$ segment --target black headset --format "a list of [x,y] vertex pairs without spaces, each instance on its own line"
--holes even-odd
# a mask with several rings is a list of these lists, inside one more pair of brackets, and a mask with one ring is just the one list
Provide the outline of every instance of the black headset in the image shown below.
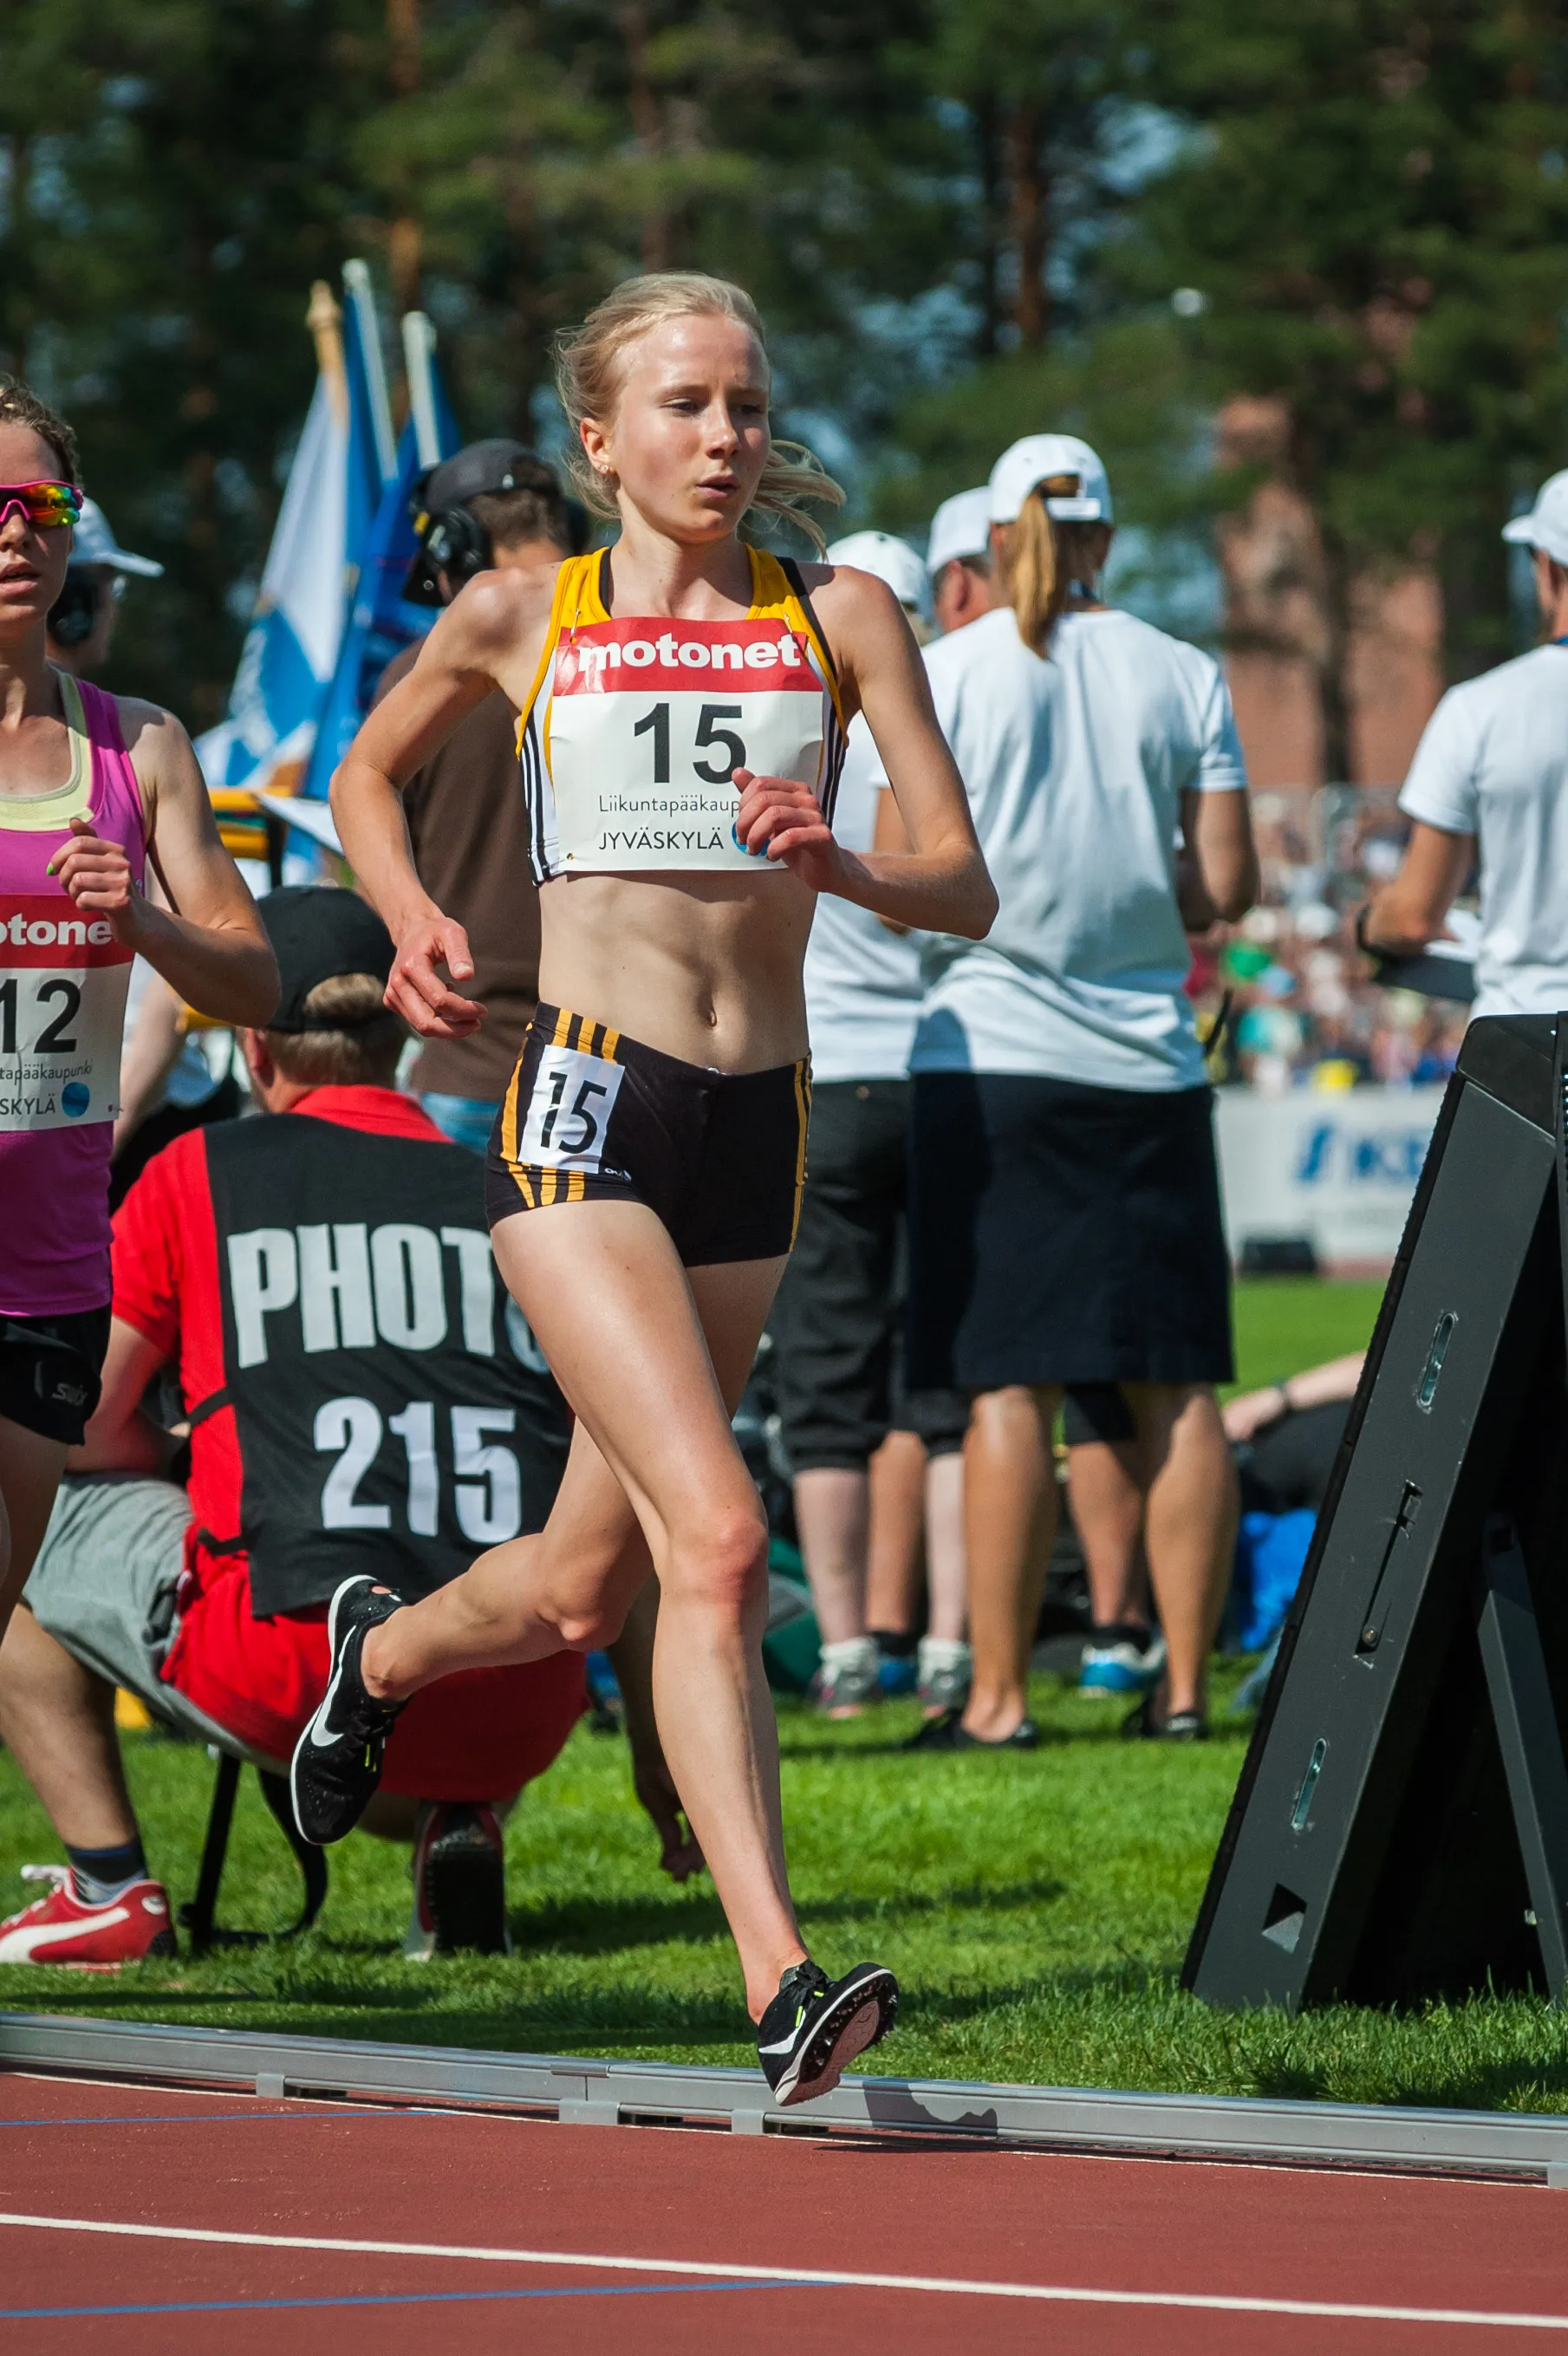
[[445,572],[454,594],[481,571],[491,568],[494,549],[489,532],[467,507],[459,504],[433,516],[425,512],[423,503],[428,475],[417,482],[410,504],[420,551],[402,593],[413,604],[439,606],[445,602],[438,575]]
[[[437,468],[428,467],[415,481],[409,508],[421,550],[403,586],[403,594],[409,603],[439,606],[445,603],[438,575],[444,572],[454,596],[472,577],[494,565],[492,534],[466,504],[456,503],[432,515],[424,506],[430,482]],[[564,499],[571,553],[579,553],[587,547],[591,529],[586,512],[575,498]],[[512,488],[510,478],[496,486],[497,490]],[[543,465],[529,454],[530,465]]]
[[85,643],[91,636],[98,619],[103,587],[92,567],[69,563],[59,596],[48,613],[47,626],[49,637],[61,648],[74,648]]
[[433,519],[424,544],[432,563],[445,571],[456,587],[460,587],[479,572],[493,567],[493,543],[491,534],[467,506],[457,505]]

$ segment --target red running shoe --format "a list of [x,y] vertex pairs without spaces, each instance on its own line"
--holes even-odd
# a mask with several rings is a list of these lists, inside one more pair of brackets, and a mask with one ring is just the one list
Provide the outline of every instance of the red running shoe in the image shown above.
[[505,1916],[503,1835],[492,1809],[478,1804],[424,1804],[413,1852],[413,1905],[403,1953],[410,1960],[462,1951],[493,1954],[511,1952]]
[[147,1879],[133,1882],[110,1901],[92,1906],[78,1899],[69,1867],[27,1865],[21,1868],[23,1879],[50,1881],[51,1892],[0,1923],[0,1961],[113,1970],[149,1956],[173,1957],[177,1952],[166,1893],[162,1885]]

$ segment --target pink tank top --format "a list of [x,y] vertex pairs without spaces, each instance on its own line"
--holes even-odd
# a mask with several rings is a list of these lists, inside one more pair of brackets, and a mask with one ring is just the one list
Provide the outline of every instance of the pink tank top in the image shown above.
[[100,837],[124,845],[139,884],[144,875],[145,834],[142,792],[124,744],[113,698],[63,673],[59,675],[73,754],[70,782],[46,797],[7,798],[0,778],[0,1315],[23,1319],[93,1310],[110,1300],[108,1173],[119,1095],[121,1043],[133,952],[118,943],[107,917],[78,907],[47,871],[49,859],[70,840],[71,814],[85,811]]

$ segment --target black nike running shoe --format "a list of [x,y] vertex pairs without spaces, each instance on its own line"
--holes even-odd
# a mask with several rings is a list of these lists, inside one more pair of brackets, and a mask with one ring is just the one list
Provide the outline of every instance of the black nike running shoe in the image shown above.
[[290,1787],[295,1818],[304,1839],[326,1846],[343,1837],[357,1823],[379,1783],[386,1739],[403,1705],[381,1701],[369,1695],[360,1674],[360,1659],[365,1633],[401,1608],[401,1599],[363,1573],[342,1582],[332,1596],[328,1623],[331,1671],[325,1697],[297,1740],[291,1764]]
[[831,1981],[810,1959],[785,1973],[778,1994],[766,2009],[757,2031],[758,2061],[780,2108],[800,2104],[832,2091],[846,2066],[859,2054],[881,2040],[896,2024],[898,1992],[894,1976],[884,1967],[863,1964],[840,1980]]

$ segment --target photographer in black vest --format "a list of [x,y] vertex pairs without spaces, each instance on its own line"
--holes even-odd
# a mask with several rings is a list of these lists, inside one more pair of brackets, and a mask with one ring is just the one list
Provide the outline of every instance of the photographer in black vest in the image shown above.
[[[0,1928],[0,1960],[110,1964],[173,1947],[166,1892],[149,1876],[113,1728],[114,1687],[124,1687],[166,1724],[280,1772],[327,1687],[327,1599],[356,1567],[414,1597],[446,1582],[485,1547],[543,1526],[566,1459],[569,1415],[531,1333],[494,1276],[476,1159],[450,1143],[392,1080],[405,1032],[381,1002],[393,946],[379,917],[353,894],[314,887],[272,894],[261,912],[279,964],[283,995],[270,1028],[241,1033],[254,1095],[267,1116],[188,1132],[148,1164],[114,1218],[113,1326],[100,1405],[78,1450],[0,1658],[0,1729],[66,1847],[70,1867],[28,1869],[55,1887]],[[502,1854],[497,1811],[554,1760],[583,1707],[582,1658],[567,1655],[451,1677],[410,1705],[389,1748],[376,1830],[415,1840],[414,1908],[405,1953],[505,1944]],[[650,1727],[637,1632],[622,1669],[639,1794],[661,1829],[666,1866],[682,1878],[694,1863]],[[161,1369],[177,1382],[188,1442],[156,1423],[143,1403]]]

